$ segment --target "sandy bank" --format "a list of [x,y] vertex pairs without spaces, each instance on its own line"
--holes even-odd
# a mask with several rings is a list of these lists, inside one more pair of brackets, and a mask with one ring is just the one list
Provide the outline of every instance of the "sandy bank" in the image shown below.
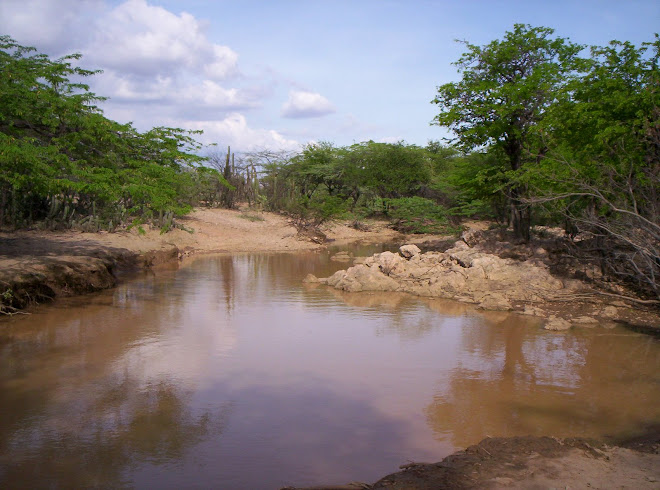
[[[255,212],[244,210],[198,209],[180,221],[189,232],[178,228],[162,235],[159,230],[144,227],[144,233],[136,229],[115,233],[51,232],[34,230],[11,232],[0,232],[0,301],[4,312],[14,312],[34,303],[42,303],[57,297],[68,296],[109,288],[115,285],[119,273],[159,266],[195,253],[230,252],[291,252],[316,249],[321,246],[307,238],[299,236],[297,230],[287,218],[276,214]],[[368,231],[359,231],[340,223],[335,223],[322,229],[328,238],[338,243],[356,241],[376,242],[394,239],[398,234],[380,222],[371,222]]]

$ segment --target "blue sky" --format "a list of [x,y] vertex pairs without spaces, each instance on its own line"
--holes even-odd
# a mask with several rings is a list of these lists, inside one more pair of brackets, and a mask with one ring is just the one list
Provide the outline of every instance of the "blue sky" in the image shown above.
[[516,23],[553,27],[558,35],[582,44],[602,45],[615,38],[639,43],[652,40],[654,32],[660,31],[660,2],[643,0],[596,1],[430,0],[333,1],[85,0],[1,0],[0,5],[0,31],[53,56],[81,51],[84,67],[105,70],[90,82],[94,92],[111,98],[102,106],[107,116],[122,122],[132,121],[140,129],[163,125],[205,130],[202,140],[241,150],[264,148],[296,149],[307,142],[326,140],[342,145],[368,140],[423,144],[446,135],[443,129],[429,125],[437,110],[431,103],[437,85],[459,79],[453,63],[464,49],[455,38],[481,45],[500,37]]

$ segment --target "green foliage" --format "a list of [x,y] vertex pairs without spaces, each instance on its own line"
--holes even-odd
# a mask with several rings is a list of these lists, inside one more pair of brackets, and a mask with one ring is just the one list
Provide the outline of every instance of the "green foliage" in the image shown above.
[[525,154],[539,160],[545,152],[545,145],[541,136],[545,130],[544,121],[548,108],[558,100],[568,96],[566,89],[571,79],[576,76],[586,63],[577,57],[583,47],[562,38],[552,38],[554,31],[549,28],[515,24],[513,32],[507,32],[502,40],[495,40],[483,47],[464,42],[469,50],[455,63],[463,75],[461,81],[438,86],[436,97],[432,102],[438,105],[440,112],[434,120],[434,124],[448,127],[456,134],[455,144],[465,152],[485,146],[493,147],[505,157],[511,171],[511,183],[506,189],[511,205],[511,215],[515,233],[520,238],[529,239],[530,217],[528,208],[520,203],[526,192],[516,174],[526,162]]
[[395,144],[369,142],[354,145],[348,149],[346,156],[349,166],[354,171],[350,175],[357,180],[358,184],[371,190],[381,198],[393,198],[413,195],[419,191],[422,185],[430,183],[431,177],[431,165],[427,154],[424,149],[411,145],[406,145],[402,142]]
[[86,230],[111,229],[126,224],[135,217],[153,221],[166,229],[171,226],[171,218],[163,225],[158,223],[166,213],[181,214],[187,212],[197,196],[192,187],[212,178],[207,170],[198,165],[204,160],[196,154],[200,147],[194,138],[196,133],[177,128],[156,127],[142,134],[129,124],[123,125],[105,118],[95,103],[104,99],[92,93],[86,84],[71,81],[99,73],[74,66],[80,55],[76,54],[53,60],[29,47],[21,46],[7,36],[0,36],[0,226],[23,226],[40,219],[50,226],[79,227]]
[[464,42],[468,50],[456,63],[463,77],[461,81],[440,86],[433,102],[439,106],[440,112],[434,119],[434,124],[449,127],[456,135],[456,141],[460,148],[467,151],[486,145],[494,145],[503,149],[505,154],[511,158],[512,169],[517,170],[522,146],[528,142],[534,127],[542,120],[547,108],[558,97],[571,78],[584,63],[576,57],[584,47],[574,44],[563,38],[551,38],[554,29],[516,24],[513,31],[506,33],[503,40],[495,40],[485,46],[479,46]]
[[368,208],[375,210],[373,204],[382,199],[413,195],[431,183],[433,166],[429,152],[422,148],[401,143],[395,144],[375,143],[371,141],[338,149],[328,142],[308,145],[297,155],[288,160],[271,165],[266,168],[267,174],[263,182],[270,209],[282,210],[299,215],[311,214],[323,220],[341,216],[346,217],[350,214],[369,214]]
[[393,226],[396,230],[407,233],[440,233],[448,231],[447,210],[431,200],[416,196],[403,198],[386,199],[384,203],[386,207],[388,216],[392,219]]
[[660,39],[656,33],[655,41],[638,47],[626,42],[613,41],[606,47],[592,47],[588,71],[582,79],[574,81],[571,86],[572,98],[554,106],[550,116],[554,130],[547,135],[548,147],[547,157],[541,165],[529,171],[527,177],[536,201],[541,202],[551,211],[563,217],[569,233],[574,234],[584,230],[597,238],[600,266],[604,272],[611,272],[660,297],[660,171]]

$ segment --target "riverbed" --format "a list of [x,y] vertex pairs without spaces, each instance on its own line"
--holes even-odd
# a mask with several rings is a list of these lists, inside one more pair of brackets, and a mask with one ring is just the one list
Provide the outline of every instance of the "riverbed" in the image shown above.
[[[324,278],[347,265],[330,259],[332,252],[299,252],[295,254],[245,254],[196,257],[155,273],[147,273],[110,290],[34,308],[29,317],[16,316],[0,324],[0,487],[12,487],[267,488],[375,480],[409,462],[436,461],[487,436],[540,435],[615,438],[632,435],[660,421],[660,344],[656,339],[620,328],[579,328],[560,333],[543,330],[537,319],[505,312],[485,312],[463,303],[391,293],[347,293],[301,282],[308,272]],[[379,249],[350,250],[364,256]]]

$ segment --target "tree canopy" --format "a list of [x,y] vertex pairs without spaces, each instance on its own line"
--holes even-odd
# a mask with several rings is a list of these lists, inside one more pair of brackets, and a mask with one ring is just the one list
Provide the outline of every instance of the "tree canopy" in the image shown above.
[[189,206],[190,188],[198,178],[198,164],[204,159],[197,154],[201,146],[194,138],[195,133],[178,128],[157,127],[142,133],[129,124],[121,124],[107,118],[96,104],[105,99],[91,92],[89,86],[79,81],[99,73],[76,66],[81,55],[75,54],[54,60],[30,47],[21,46],[8,36],[0,36],[0,225],[21,226],[39,219],[60,223],[65,226],[85,223],[89,229],[110,228],[127,223],[134,217],[149,220],[176,212],[184,212]]
[[[467,151],[486,146],[494,147],[506,156],[511,171],[516,172],[521,168],[527,154],[542,157],[545,143],[539,137],[542,131],[541,124],[549,107],[561,97],[571,78],[583,63],[577,56],[584,47],[560,37],[552,37],[554,29],[516,24],[512,32],[507,32],[502,40],[495,40],[483,47],[464,42],[468,50],[456,63],[462,75],[461,81],[440,85],[432,102],[438,105],[440,111],[433,124],[449,127],[456,135],[455,142],[461,149]],[[520,238],[528,240],[530,223],[529,209],[521,202],[525,188],[512,175],[507,190],[511,204],[511,219],[515,234]]]

